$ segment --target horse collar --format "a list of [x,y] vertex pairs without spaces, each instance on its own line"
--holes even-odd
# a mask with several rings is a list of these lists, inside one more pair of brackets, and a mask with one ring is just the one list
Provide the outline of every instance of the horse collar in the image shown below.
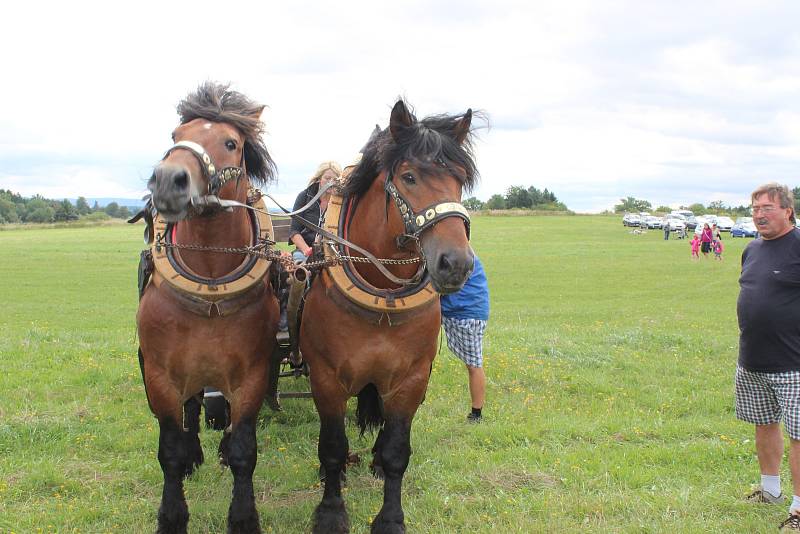
[[207,191],[208,195],[217,195],[223,186],[229,181],[233,179],[237,180],[244,174],[242,163],[239,167],[231,166],[218,170],[211,157],[201,144],[190,141],[179,141],[172,146],[164,155],[164,159],[173,151],[177,149],[182,149],[187,150],[194,155],[199,162],[208,183]]
[[[400,317],[413,310],[418,311],[438,300],[438,295],[434,289],[427,271],[418,284],[394,290],[376,288],[365,282],[346,261],[343,265],[336,260],[341,255],[337,250],[337,244],[330,241],[324,241],[323,249],[325,257],[330,263],[325,270],[324,283],[331,291],[337,291],[346,297],[343,301],[349,302],[354,306],[370,313],[377,313],[377,322],[381,322],[383,316],[388,325],[399,324]],[[347,211],[345,204],[352,201],[334,193],[330,198],[324,221],[324,229],[333,234],[342,237],[347,225]]]
[[402,249],[409,240],[418,240],[420,235],[423,231],[439,222],[445,218],[454,216],[462,219],[466,227],[467,237],[470,237],[470,218],[467,210],[460,202],[445,202],[433,204],[415,213],[410,203],[402,194],[393,183],[393,172],[389,172],[386,177],[384,188],[388,198],[392,199],[400,211],[406,233],[398,238],[398,246]]

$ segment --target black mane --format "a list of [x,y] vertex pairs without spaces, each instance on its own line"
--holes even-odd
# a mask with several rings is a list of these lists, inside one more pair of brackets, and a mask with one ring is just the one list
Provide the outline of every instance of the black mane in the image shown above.
[[178,104],[177,109],[182,125],[197,118],[230,124],[238,129],[245,138],[244,155],[247,171],[252,181],[259,185],[264,185],[274,179],[276,172],[276,167],[263,141],[264,125],[260,118],[264,106],[254,102],[241,93],[229,90],[229,86],[208,81],[198,87],[197,91],[190,94]]
[[[456,127],[465,115],[438,115],[427,117],[419,121],[411,114],[413,125],[403,130],[398,140],[394,139],[388,127],[380,132],[374,132],[365,146],[361,160],[348,178],[343,191],[345,195],[358,197],[366,192],[380,172],[384,170],[394,171],[401,162],[408,161],[418,166],[439,170],[438,162],[442,161],[450,168],[458,166],[464,169],[464,174],[459,173],[455,174],[466,191],[470,191],[476,183],[479,176],[474,160],[472,144],[475,128],[471,127],[463,142],[459,143],[456,138]],[[480,119],[485,120],[483,113],[474,113]]]

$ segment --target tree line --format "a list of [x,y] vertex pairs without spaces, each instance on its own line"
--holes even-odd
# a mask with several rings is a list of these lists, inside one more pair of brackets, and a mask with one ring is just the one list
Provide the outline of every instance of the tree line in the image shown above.
[[[696,215],[712,214],[736,217],[741,216],[750,216],[750,206],[743,205],[735,206],[726,205],[723,201],[717,200],[705,205],[701,203],[695,203],[680,207],[679,209],[692,211]],[[614,213],[623,213],[627,212],[634,213],[655,211],[656,212],[669,212],[674,209],[666,206],[660,206],[654,209],[651,202],[629,196],[620,199],[620,203],[614,206]],[[792,189],[794,197],[795,212],[800,213],[800,187],[796,187]]]
[[0,224],[13,223],[43,223],[72,221],[84,218],[99,220],[107,218],[121,218],[125,219],[131,217],[131,210],[125,206],[120,206],[115,201],[101,208],[96,200],[91,207],[85,197],[79,197],[74,205],[68,200],[51,200],[37,194],[30,198],[26,198],[9,190],[0,189]]
[[540,190],[533,186],[526,188],[522,186],[511,186],[506,190],[505,195],[495,194],[485,203],[474,197],[467,198],[463,203],[466,208],[471,211],[476,211],[484,209],[496,210],[515,209],[526,209],[556,211],[568,211],[567,206],[558,200],[555,194],[547,189]]

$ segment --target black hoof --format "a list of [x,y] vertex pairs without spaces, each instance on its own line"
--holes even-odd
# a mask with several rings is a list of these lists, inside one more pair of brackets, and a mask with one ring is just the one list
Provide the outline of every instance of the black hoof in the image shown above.
[[406,530],[403,522],[386,522],[380,521],[376,519],[371,526],[371,534],[405,534]]
[[178,509],[169,510],[168,512],[164,511],[163,507],[160,507],[158,513],[158,524],[156,534],[186,534],[189,515],[188,510],[184,503],[183,507],[178,507]]
[[345,534],[349,532],[350,525],[343,499],[338,499],[330,503],[322,502],[316,508],[313,516],[312,531],[313,534]]
[[227,533],[230,534],[260,534],[261,532],[258,516],[259,515],[255,514],[254,515],[243,519],[234,521],[229,518],[228,522]]

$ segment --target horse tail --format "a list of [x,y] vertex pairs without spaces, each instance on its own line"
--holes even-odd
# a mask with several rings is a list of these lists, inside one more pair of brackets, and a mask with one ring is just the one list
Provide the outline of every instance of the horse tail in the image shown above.
[[369,382],[357,395],[357,400],[356,416],[362,437],[368,429],[371,432],[382,427],[384,421],[382,413],[382,402],[375,385]]

